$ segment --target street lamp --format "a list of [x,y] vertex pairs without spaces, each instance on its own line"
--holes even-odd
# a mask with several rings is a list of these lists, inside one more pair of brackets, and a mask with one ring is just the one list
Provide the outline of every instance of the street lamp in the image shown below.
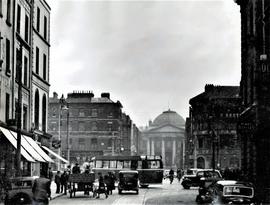
[[63,107],[63,110],[67,111],[67,123],[66,121],[67,129],[66,127],[67,131],[66,129],[67,135],[66,133],[67,137],[66,136],[67,143],[66,141],[67,145],[67,159],[70,164],[70,151],[69,136],[69,107],[67,102],[66,101],[66,106]]
[[214,171],[215,169],[215,160],[216,162],[215,157],[215,142],[216,144],[215,139],[215,135],[212,129],[211,122],[211,121],[213,117],[214,116],[209,115],[208,118],[208,135],[211,137],[212,141],[212,167]]
[[[58,155],[61,156],[61,121],[62,113],[62,109],[65,104],[65,101],[63,93],[61,97],[59,100],[59,125],[58,129],[59,127],[58,139],[60,143],[60,147],[58,149]],[[58,170],[60,170],[61,166],[61,162],[62,161],[58,160]]]

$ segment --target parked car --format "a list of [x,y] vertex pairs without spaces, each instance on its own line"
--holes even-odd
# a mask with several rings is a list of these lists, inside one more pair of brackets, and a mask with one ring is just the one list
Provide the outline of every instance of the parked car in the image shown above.
[[139,193],[138,178],[138,171],[120,171],[119,174],[118,192],[120,194],[122,194],[122,191],[136,191],[136,195],[137,194]]
[[253,205],[255,204],[254,189],[252,183],[247,182],[243,182],[231,180],[221,180],[211,184],[211,185],[207,187],[206,196],[207,197],[203,196],[198,197],[199,195],[197,196],[196,201],[200,203],[209,203],[209,202],[213,204],[240,204]]
[[18,178],[14,178],[10,179],[9,184],[6,191],[5,201],[5,205],[16,205],[31,204],[33,195],[32,192],[32,186],[34,182],[34,180],[38,177],[16,177]]
[[[181,183],[184,189],[188,189],[191,187],[197,187],[201,185],[201,183],[212,183],[213,181],[217,181],[222,179],[222,177],[219,171],[218,170],[208,169],[198,169],[196,170],[191,170],[192,172],[193,173],[184,175],[182,182],[183,183]],[[189,173],[188,171],[187,173]]]

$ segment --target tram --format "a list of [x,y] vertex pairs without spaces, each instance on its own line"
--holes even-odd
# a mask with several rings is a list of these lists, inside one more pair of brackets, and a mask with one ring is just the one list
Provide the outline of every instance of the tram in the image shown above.
[[137,170],[139,174],[139,181],[141,187],[146,187],[152,184],[161,184],[163,180],[163,165],[161,156],[147,155],[141,156],[97,156],[92,158],[90,163],[92,167],[92,171],[96,174],[100,172],[104,175],[109,173],[107,172],[113,172],[116,176],[118,178],[119,171],[126,170]]

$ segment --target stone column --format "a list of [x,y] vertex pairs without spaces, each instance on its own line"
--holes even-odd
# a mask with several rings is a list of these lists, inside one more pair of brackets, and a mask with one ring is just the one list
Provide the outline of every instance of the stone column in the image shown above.
[[155,155],[155,146],[154,148],[155,144],[154,140],[152,140],[151,143],[151,155]]
[[147,139],[147,155],[150,155],[150,139]]
[[176,148],[175,145],[176,147],[176,142],[174,138],[173,143],[172,156],[172,165],[175,165],[175,160],[176,152]]
[[185,166],[185,162],[186,164],[185,159],[186,155],[185,150],[185,144],[183,140],[182,142],[181,140],[182,146],[181,145],[182,149],[181,152],[183,161],[182,162],[181,167],[184,168]]
[[162,141],[162,157],[164,165],[165,168],[165,143],[163,138]]

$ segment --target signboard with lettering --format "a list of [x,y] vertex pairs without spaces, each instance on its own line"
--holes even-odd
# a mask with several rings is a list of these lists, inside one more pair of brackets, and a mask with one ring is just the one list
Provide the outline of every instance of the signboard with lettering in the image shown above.
[[253,122],[240,122],[239,124],[238,122],[237,129],[240,133],[249,133],[254,131],[255,130],[255,126]]

